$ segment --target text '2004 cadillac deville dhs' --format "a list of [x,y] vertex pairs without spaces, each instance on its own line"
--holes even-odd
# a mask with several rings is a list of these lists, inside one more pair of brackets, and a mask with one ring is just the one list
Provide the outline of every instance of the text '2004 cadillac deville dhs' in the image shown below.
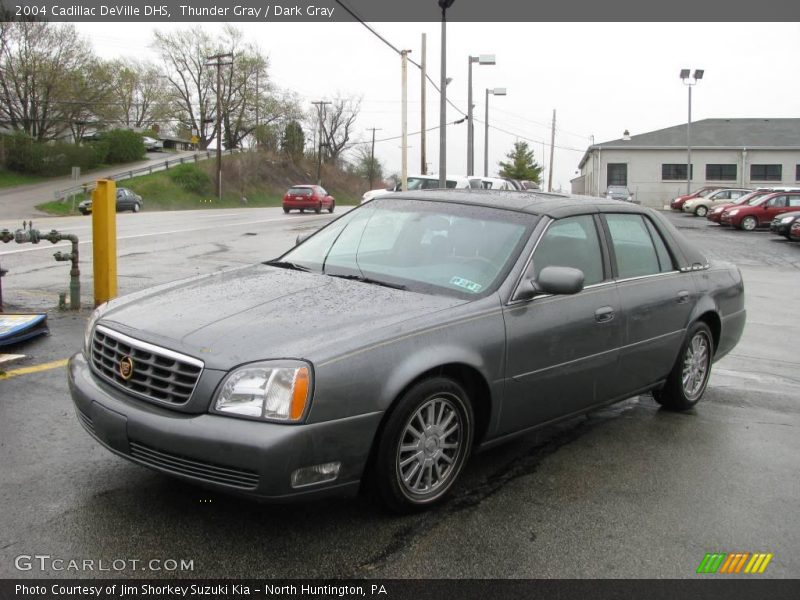
[[572,415],[649,391],[666,408],[682,410],[694,407],[705,391],[712,363],[736,346],[745,324],[743,282],[736,266],[710,262],[658,213],[629,203],[560,195],[453,190],[403,193],[373,200],[337,219],[275,261],[161,286],[114,300],[97,309],[89,323],[83,350],[70,359],[69,383],[80,422],[100,443],[119,455],[164,473],[221,490],[277,500],[354,493],[366,484],[389,509],[406,512],[435,504],[451,489],[471,452]]

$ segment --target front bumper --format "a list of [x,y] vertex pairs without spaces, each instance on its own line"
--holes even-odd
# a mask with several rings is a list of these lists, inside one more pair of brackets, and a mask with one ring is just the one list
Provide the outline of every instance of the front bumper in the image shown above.
[[778,222],[779,223],[770,222],[770,231],[776,234],[784,236],[788,236],[793,222],[785,223],[786,224]]
[[[225,492],[279,501],[334,495],[354,495],[358,490],[360,481],[382,413],[374,413],[319,423],[292,425],[254,421],[216,415],[180,413],[133,398],[95,378],[83,354],[78,353],[69,360],[68,383],[79,421],[90,434],[109,450],[131,461],[178,478]],[[339,475],[335,481],[298,488],[291,488],[290,477],[296,469],[336,461],[342,462]]]

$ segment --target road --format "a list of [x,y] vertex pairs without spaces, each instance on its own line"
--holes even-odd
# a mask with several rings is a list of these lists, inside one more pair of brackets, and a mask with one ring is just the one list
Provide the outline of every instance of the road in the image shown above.
[[[49,216],[35,208],[37,205],[54,200],[54,193],[76,185],[69,177],[57,177],[42,183],[30,184],[5,188],[0,188],[0,229],[5,227],[12,229],[6,222],[12,221],[13,228],[17,228],[23,219],[40,218]],[[198,153],[193,151],[172,153],[160,152],[151,152],[147,154],[146,160],[119,166],[102,169],[84,175],[78,180],[78,184],[103,178],[112,177],[117,174],[153,165],[154,170],[159,170],[157,165],[167,160],[172,161],[178,159],[193,156]]]
[[[364,499],[278,506],[233,498],[178,482],[115,457],[91,439],[76,421],[61,370],[49,370],[0,381],[0,560],[0,577],[91,576],[91,572],[15,569],[15,557],[39,553],[61,558],[127,560],[123,569],[99,576],[156,577],[395,577],[690,578],[707,552],[770,552],[775,555],[763,577],[800,577],[800,408],[797,301],[800,296],[800,245],[784,242],[767,233],[722,232],[698,219],[670,214],[669,218],[711,255],[738,263],[746,281],[748,323],[740,346],[714,366],[708,391],[698,407],[684,415],[662,411],[650,396],[641,396],[544,430],[473,458],[449,503],[428,513],[404,517],[386,515]],[[299,233],[320,225],[329,216],[285,215],[271,209],[120,215],[120,287],[128,292],[163,280],[274,256]],[[0,256],[12,269],[5,282],[15,301],[42,302],[32,296],[42,290],[47,298],[66,285],[66,269],[60,264],[46,269],[49,252],[33,250]],[[63,358],[80,347],[85,314],[51,313],[52,334],[17,349],[30,356],[18,365],[35,365]],[[154,571],[130,560],[193,560],[192,571]],[[87,235],[88,218],[52,222]]]

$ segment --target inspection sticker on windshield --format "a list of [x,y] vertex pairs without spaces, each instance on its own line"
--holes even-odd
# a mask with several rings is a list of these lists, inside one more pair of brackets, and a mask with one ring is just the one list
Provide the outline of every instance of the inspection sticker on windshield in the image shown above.
[[482,289],[482,285],[467,279],[455,276],[451,278],[450,283],[454,285],[465,289],[473,293],[478,293]]

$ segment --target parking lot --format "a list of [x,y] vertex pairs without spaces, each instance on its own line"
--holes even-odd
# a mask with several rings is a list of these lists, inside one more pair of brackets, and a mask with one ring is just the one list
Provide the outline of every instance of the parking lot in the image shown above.
[[[696,409],[682,415],[662,410],[650,396],[641,396],[546,429],[473,457],[448,504],[427,513],[403,517],[386,515],[364,498],[291,505],[269,505],[212,493],[136,466],[109,453],[88,436],[75,418],[62,367],[36,371],[35,367],[62,360],[81,348],[86,309],[79,314],[50,312],[51,335],[5,350],[27,356],[5,369],[35,368],[0,382],[0,532],[0,577],[175,577],[560,578],[691,578],[708,552],[767,552],[775,555],[763,577],[797,577],[800,572],[800,406],[799,322],[795,308],[800,292],[800,246],[768,233],[722,230],[702,219],[676,213],[665,213],[684,234],[705,249],[710,258],[733,261],[745,278],[748,321],[741,343],[714,368],[707,393]],[[280,209],[119,215],[120,292],[127,293],[165,281],[274,257],[297,236],[321,225],[331,217],[280,213]],[[3,283],[6,300],[21,308],[48,309],[67,285],[67,268],[53,261],[50,243],[36,247],[11,244],[0,246],[0,264],[11,271]],[[91,299],[89,219],[75,217],[43,220],[37,227],[77,233],[83,241],[84,298]],[[18,557],[34,555],[119,566],[103,573],[57,569],[50,558],[21,571]],[[183,560],[192,567],[171,569]]]

